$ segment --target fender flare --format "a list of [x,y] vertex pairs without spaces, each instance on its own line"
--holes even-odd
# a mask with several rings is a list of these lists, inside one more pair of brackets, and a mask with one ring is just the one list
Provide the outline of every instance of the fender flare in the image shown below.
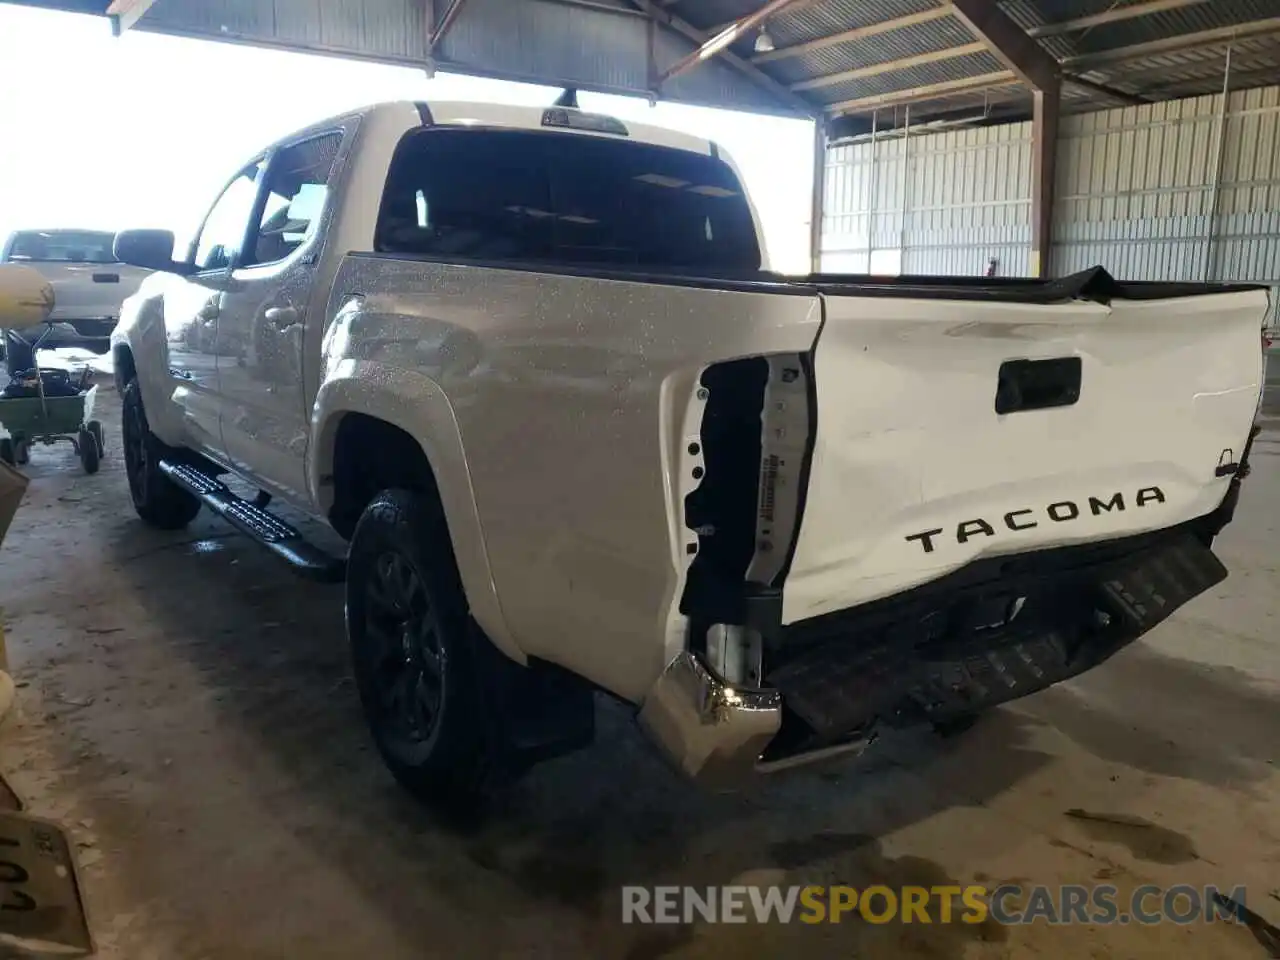
[[125,385],[118,364],[120,350],[127,350],[130,355],[151,431],[164,442],[172,446],[182,446],[184,432],[181,414],[172,403],[172,383],[169,371],[169,355],[162,297],[148,298],[138,305],[135,315],[124,329],[117,327],[110,339],[111,355],[116,366],[115,375],[117,389],[122,393]]
[[422,373],[367,360],[344,360],[337,363],[320,387],[313,405],[307,468],[307,480],[311,501],[325,514],[333,504],[333,458],[338,426],[345,414],[362,414],[400,428],[418,443],[434,475],[465,594],[473,617],[496,646],[517,663],[527,664],[527,657],[513,638],[506,622],[493,577],[462,439],[451,404],[438,384]]

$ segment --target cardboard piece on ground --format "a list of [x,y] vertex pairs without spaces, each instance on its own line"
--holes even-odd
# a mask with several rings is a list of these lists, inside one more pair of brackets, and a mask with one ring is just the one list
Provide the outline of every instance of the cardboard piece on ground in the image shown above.
[[19,794],[7,781],[4,777],[0,774],[0,811],[20,812],[24,809],[25,805]]
[[0,940],[18,944],[27,949],[73,951],[82,954],[93,953],[93,946],[71,844],[62,829],[57,824],[20,813],[0,812]]
[[29,482],[26,476],[8,464],[0,460],[0,544],[1,546]]
[[16,686],[10,675],[5,670],[0,670],[0,725],[6,719],[14,704],[16,693]]

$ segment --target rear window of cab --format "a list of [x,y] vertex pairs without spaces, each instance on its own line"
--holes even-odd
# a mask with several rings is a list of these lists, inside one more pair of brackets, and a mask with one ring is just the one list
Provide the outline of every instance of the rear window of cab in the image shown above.
[[393,159],[381,207],[375,242],[376,251],[491,261],[523,261],[665,269],[759,270],[762,260],[753,217],[743,188],[732,168],[718,157],[627,140],[543,131],[438,128],[412,132],[400,144]]

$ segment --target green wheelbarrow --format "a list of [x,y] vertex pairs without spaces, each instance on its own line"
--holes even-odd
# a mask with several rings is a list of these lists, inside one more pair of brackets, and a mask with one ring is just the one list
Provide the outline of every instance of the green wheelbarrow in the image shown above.
[[32,443],[51,444],[66,440],[73,445],[86,472],[92,474],[98,471],[104,450],[102,425],[92,417],[98,387],[88,385],[89,373],[86,367],[75,381],[67,370],[40,369],[37,358],[40,346],[53,332],[54,293],[52,287],[37,271],[20,264],[0,264],[0,334],[22,340],[13,328],[28,329],[42,325],[45,329],[30,347],[35,368],[16,374],[0,395],[0,459],[11,465],[26,464]]
[[104,439],[101,423],[92,417],[97,390],[96,384],[75,396],[46,396],[41,388],[35,397],[0,398],[0,424],[9,435],[0,439],[0,459],[12,465],[26,464],[29,458],[31,444],[52,444],[63,441],[71,442],[87,474],[97,473],[104,450]]

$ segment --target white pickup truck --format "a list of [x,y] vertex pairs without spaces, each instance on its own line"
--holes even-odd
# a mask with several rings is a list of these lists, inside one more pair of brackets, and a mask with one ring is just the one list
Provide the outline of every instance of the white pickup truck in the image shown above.
[[[712,143],[574,110],[392,102],[338,117],[278,141],[233,176],[181,260],[167,231],[124,231],[115,244],[120,259],[157,271],[128,302],[113,341],[130,491],[141,518],[164,529],[186,525],[204,504],[311,576],[346,581],[346,617],[358,689],[377,745],[396,777],[422,797],[458,800],[591,739],[594,689],[636,706],[644,730],[686,774],[717,784],[863,748],[883,725],[951,724],[1094,667],[1227,575],[1209,547],[1235,508],[1261,399],[1263,288],[1117,282],[1100,269],[1057,280],[812,275],[789,279],[765,271],[755,213],[730,160]],[[329,556],[265,509],[274,497],[326,522],[349,542],[345,557]],[[262,491],[254,501],[239,498],[217,478],[231,473]]]
[[13,374],[35,367],[32,346],[39,339],[41,348],[82,347],[102,355],[108,351],[110,335],[118,320],[122,301],[136,291],[147,271],[119,263],[113,254],[114,233],[74,229],[15,230],[0,247],[0,262],[25,264],[38,271],[53,286],[54,308],[48,319],[52,324],[5,331],[4,345],[7,370]]

